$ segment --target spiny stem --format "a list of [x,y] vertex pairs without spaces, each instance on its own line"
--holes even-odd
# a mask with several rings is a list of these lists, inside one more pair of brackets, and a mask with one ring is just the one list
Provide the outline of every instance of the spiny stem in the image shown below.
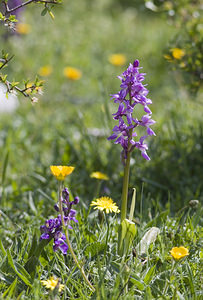
[[94,293],[95,289],[88,279],[85,273],[83,268],[80,264],[72,248],[69,238],[67,227],[65,225],[63,212],[62,201],[62,184],[63,183],[59,182],[59,210],[61,215],[61,219],[63,227],[64,233],[65,231],[66,241],[67,243],[72,256],[75,262],[83,277],[86,282],[90,288]]

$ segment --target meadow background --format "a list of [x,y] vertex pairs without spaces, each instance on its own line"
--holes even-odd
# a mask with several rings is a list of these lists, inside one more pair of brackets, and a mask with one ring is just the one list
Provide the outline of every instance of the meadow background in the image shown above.
[[[203,141],[203,131],[202,118],[203,106],[201,88],[195,97],[184,86],[180,73],[170,70],[169,63],[164,57],[172,39],[177,34],[178,28],[172,26],[165,16],[147,10],[142,1],[135,2],[110,0],[80,0],[66,2],[54,8],[55,19],[41,15],[42,8],[35,5],[26,6],[20,20],[30,26],[28,34],[13,34],[5,37],[6,29],[1,26],[0,46],[15,57],[7,70],[9,77],[18,81],[29,77],[32,82],[42,66],[51,65],[52,71],[49,76],[41,77],[45,82],[39,102],[33,105],[26,99],[19,95],[19,107],[11,114],[1,114],[0,131],[1,212],[0,223],[0,236],[5,249],[10,249],[13,259],[20,264],[24,263],[34,235],[40,236],[39,228],[49,216],[54,215],[53,205],[57,199],[57,185],[49,169],[50,165],[74,165],[76,169],[67,181],[67,185],[73,194],[80,197],[78,216],[79,225],[74,226],[73,241],[76,252],[90,270],[91,278],[98,281],[102,292],[97,292],[97,299],[133,299],[172,299],[170,295],[175,295],[173,299],[202,299],[200,252],[202,245],[202,209],[203,161],[202,157]],[[168,277],[170,267],[169,250],[177,243],[192,249],[193,260],[190,265],[186,265],[182,279],[185,283],[185,290],[172,280],[173,284],[168,296],[161,294],[164,279],[154,278],[139,286],[139,278],[146,278],[147,271],[136,261],[135,265],[140,268],[128,291],[123,295],[122,285],[125,275],[130,276],[123,266],[119,272],[115,262],[118,258],[115,253],[116,237],[113,227],[115,219],[110,218],[112,231],[107,258],[103,257],[104,250],[101,246],[101,262],[92,248],[87,250],[90,243],[103,245],[106,236],[95,211],[88,212],[90,202],[98,195],[98,181],[89,177],[93,171],[99,171],[108,175],[110,180],[101,183],[99,195],[108,195],[120,206],[123,170],[120,160],[120,147],[107,140],[115,123],[111,115],[116,110],[116,106],[110,99],[110,95],[120,90],[118,77],[134,59],[138,59],[145,73],[152,105],[153,119],[157,121],[153,128],[157,135],[149,141],[149,150],[150,162],[145,161],[140,155],[139,151],[134,150],[131,168],[129,198],[132,194],[132,188],[136,188],[137,192],[135,218],[140,229],[134,243],[134,247],[149,226],[159,226],[163,234],[152,251],[151,261],[147,264],[147,270],[160,264],[163,278]],[[65,258],[59,253],[54,254],[50,244],[42,256],[37,271],[37,275],[31,288],[26,289],[24,282],[16,283],[11,292],[8,288],[16,278],[10,269],[8,259],[2,253],[0,290],[4,298],[12,299],[20,295],[20,299],[45,299],[52,296],[45,294],[39,280],[53,274],[63,279],[67,286],[63,299],[88,299],[92,296],[82,281],[69,256]],[[62,71],[68,66],[78,68],[82,73],[82,77],[76,81],[67,80]],[[123,67],[110,64],[108,56],[115,53],[123,53],[128,59]],[[198,210],[188,206],[189,200],[199,200]],[[177,214],[185,206],[184,214]]]

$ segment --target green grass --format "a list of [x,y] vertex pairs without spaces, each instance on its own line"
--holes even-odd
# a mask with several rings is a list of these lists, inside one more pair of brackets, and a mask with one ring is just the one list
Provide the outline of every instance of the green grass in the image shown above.
[[[1,182],[0,197],[0,242],[0,294],[2,299],[53,299],[54,295],[43,287],[40,281],[54,275],[65,285],[65,290],[58,299],[202,299],[202,221],[202,150],[203,146],[202,111],[200,96],[191,100],[181,85],[179,74],[168,72],[168,66],[163,57],[167,44],[177,31],[159,16],[140,10],[140,6],[130,8],[116,1],[66,1],[62,6],[54,8],[55,22],[48,17],[40,17],[40,9],[34,5],[23,12],[23,20],[31,25],[31,32],[25,36],[11,36],[7,41],[0,37],[0,46],[15,56],[8,69],[10,79],[21,80],[28,77],[33,80],[40,67],[47,64],[53,66],[53,72],[46,80],[43,95],[39,103],[33,106],[25,99],[20,97],[20,107],[12,115],[1,115],[0,132],[0,178]],[[152,104],[153,117],[157,122],[154,127],[157,135],[149,144],[150,163],[143,160],[139,152],[134,150],[131,171],[129,195],[131,199],[132,188],[136,187],[137,195],[134,219],[137,225],[137,234],[125,258],[120,257],[117,252],[118,220],[110,215],[101,224],[97,211],[89,210],[90,202],[97,196],[110,195],[120,208],[123,169],[120,159],[120,147],[106,140],[115,124],[110,114],[116,111],[116,105],[111,102],[109,94],[119,91],[119,80],[116,78],[135,57],[139,59],[144,70]],[[25,270],[26,264],[34,248],[38,243],[40,235],[39,227],[49,218],[56,216],[53,206],[57,200],[57,184],[49,169],[52,164],[74,165],[76,169],[66,182],[72,194],[81,196],[77,211],[78,222],[69,232],[73,248],[97,291],[93,294],[87,287],[73,261],[69,251],[66,257],[59,252],[53,253],[52,242],[46,246],[42,252],[34,275]],[[146,255],[142,256],[134,250],[146,232],[153,226],[159,227],[160,233],[155,242],[151,244]],[[180,261],[171,272],[174,262],[169,252],[173,247],[181,245],[189,249],[189,256]],[[84,74],[79,81],[71,82],[63,76],[63,68],[68,65],[79,68]],[[108,56],[113,53],[124,53],[128,59],[125,67],[115,67],[109,64]],[[98,188],[98,181],[89,177],[92,171],[102,171],[110,177],[109,181],[103,182]],[[188,204],[191,199],[199,200],[198,208],[192,207]]]

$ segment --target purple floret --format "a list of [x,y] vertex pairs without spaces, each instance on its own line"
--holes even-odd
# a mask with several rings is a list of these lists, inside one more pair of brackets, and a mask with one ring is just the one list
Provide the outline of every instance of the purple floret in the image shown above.
[[59,248],[62,252],[62,253],[66,255],[67,254],[68,246],[65,242],[66,239],[65,234],[62,233],[58,231],[58,233],[57,231],[54,237],[54,242],[53,249],[55,253]]
[[[144,139],[150,136],[155,135],[154,131],[149,127],[155,123],[155,122],[151,117],[152,112],[148,106],[152,103],[151,99],[147,98],[148,91],[146,87],[141,83],[144,79],[146,74],[139,72],[139,61],[135,60],[133,64],[130,64],[126,71],[125,71],[118,77],[121,81],[121,90],[117,93],[110,96],[114,101],[114,102],[119,104],[117,112],[113,114],[115,120],[118,120],[119,124],[113,127],[113,134],[107,140],[114,140],[114,144],[120,144],[123,149],[122,153],[125,160],[127,157],[127,153],[132,151],[135,147],[139,149],[142,155],[146,160],[151,160],[147,154],[146,150],[148,149],[147,145],[143,143]],[[143,107],[145,113],[140,120],[133,117],[134,110],[137,104],[141,104]],[[139,126],[146,127],[146,134],[141,137],[139,141],[134,140],[134,137],[137,137],[137,132],[135,132],[135,128]]]

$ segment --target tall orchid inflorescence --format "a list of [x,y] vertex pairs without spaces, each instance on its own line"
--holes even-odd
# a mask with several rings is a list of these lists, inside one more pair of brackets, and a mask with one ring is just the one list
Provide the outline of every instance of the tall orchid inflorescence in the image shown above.
[[[150,160],[149,156],[148,156],[146,151],[148,148],[146,143],[143,141],[149,136],[155,135],[154,131],[149,127],[155,123],[155,121],[151,119],[151,111],[148,106],[153,102],[147,97],[148,91],[142,83],[144,79],[145,73],[139,73],[139,61],[135,60],[133,64],[130,64],[126,71],[125,71],[118,77],[121,81],[121,89],[118,93],[111,95],[114,102],[119,104],[118,111],[114,114],[114,119],[119,121],[118,125],[114,126],[112,135],[107,139],[114,140],[114,144],[121,144],[123,151],[122,153],[125,160],[127,157],[127,153],[132,151],[134,148],[138,148],[141,152],[142,156],[147,160]],[[137,104],[141,104],[144,108],[145,113],[140,120],[132,115]],[[138,141],[133,140],[137,135],[135,128],[139,126],[146,127],[146,134],[140,137]]]
[[[147,88],[141,83],[144,79],[145,73],[139,73],[139,61],[135,60],[133,64],[130,64],[126,71],[125,71],[118,77],[121,81],[121,89],[118,93],[111,95],[114,102],[119,104],[118,111],[113,115],[115,120],[118,120],[118,125],[114,126],[112,135],[107,139],[114,140],[114,144],[121,144],[123,149],[122,154],[122,159],[124,163],[124,172],[122,196],[121,217],[121,222],[126,218],[127,206],[128,188],[130,164],[130,158],[132,150],[136,148],[140,150],[142,155],[146,160],[150,160],[150,159],[147,153],[148,147],[146,143],[144,142],[147,137],[155,135],[154,131],[149,127],[156,122],[150,117],[152,113],[148,106],[153,102],[147,97],[148,92]],[[144,108],[144,114],[139,120],[134,114],[134,110],[137,104],[141,104]],[[146,128],[146,133],[138,139],[135,129],[140,126]]]

